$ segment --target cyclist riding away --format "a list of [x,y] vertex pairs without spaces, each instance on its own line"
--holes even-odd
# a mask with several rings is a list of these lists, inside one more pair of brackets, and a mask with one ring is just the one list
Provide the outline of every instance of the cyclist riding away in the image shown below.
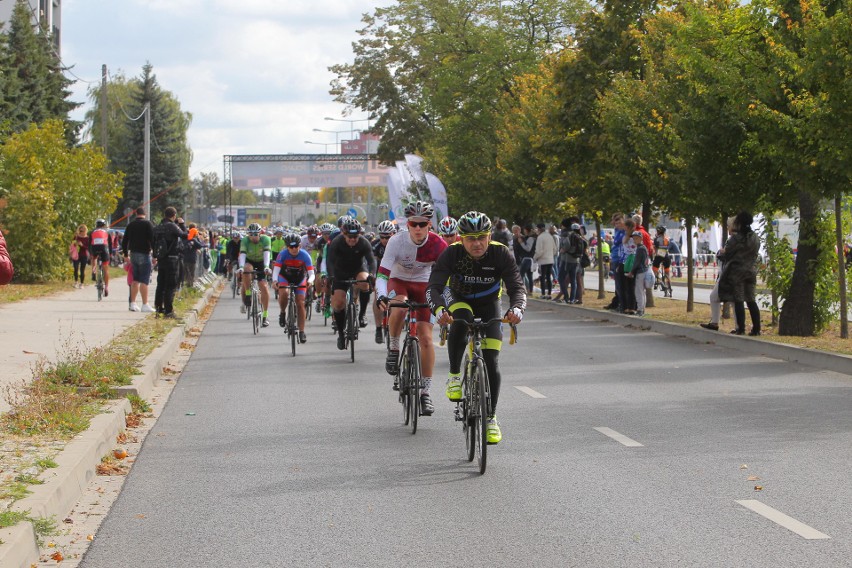
[[[380,266],[388,241],[396,232],[396,225],[389,220],[384,220],[377,226],[378,236],[372,244],[373,254],[377,264]],[[375,340],[377,344],[381,344],[385,341],[384,330],[382,325],[383,317],[383,312],[379,308],[377,303],[373,303],[373,308],[374,318],[376,325],[376,331]]]
[[286,324],[286,310],[289,299],[289,284],[294,283],[299,286],[296,290],[297,315],[300,343],[306,343],[305,326],[306,314],[305,299],[308,286],[312,285],[314,281],[314,268],[309,254],[301,248],[301,238],[295,234],[288,234],[284,239],[286,248],[279,253],[273,264],[273,284],[279,291],[278,303],[280,308],[279,325],[284,328]]
[[91,232],[90,239],[90,246],[89,250],[92,261],[92,281],[96,281],[96,273],[99,264],[103,267],[104,289],[104,297],[108,297],[109,278],[110,244],[110,236],[107,230],[107,222],[103,219],[97,219],[96,224],[96,228]]
[[666,276],[670,276],[671,266],[671,258],[669,255],[669,240],[666,234],[666,227],[659,225],[656,229],[656,235],[653,241],[655,252],[652,267],[653,272],[655,277],[655,281],[660,282],[660,277],[659,270],[661,263]]
[[[511,305],[502,317],[510,323],[520,324],[526,305],[526,292],[514,256],[508,247],[490,239],[492,223],[487,215],[472,210],[459,218],[458,224],[461,241],[448,247],[433,266],[427,290],[427,298],[438,324],[449,325],[448,350],[450,369],[446,393],[451,402],[461,400],[461,365],[466,346],[467,328],[464,322],[472,322],[475,317],[485,322],[501,316],[501,284],[505,284]],[[498,361],[502,340],[502,324],[497,321],[489,325],[482,346],[491,391],[491,412],[487,424],[487,443],[496,444],[503,438],[496,416],[501,380]]]
[[[358,290],[363,292],[370,290],[369,280],[376,269],[375,261],[369,241],[361,235],[362,227],[357,220],[350,218],[343,221],[340,228],[341,234],[334,238],[327,247],[325,260],[328,276],[331,280],[331,288],[332,292],[331,305],[338,335],[337,345],[340,350],[346,349],[345,331],[346,307],[346,295],[349,285],[343,281],[353,279],[361,281],[356,285]],[[364,271],[364,260],[368,265]]]
[[[430,202],[417,201],[406,206],[404,212],[407,219],[408,231],[401,231],[388,241],[377,276],[377,304],[380,310],[386,310],[389,302],[411,300],[418,303],[426,303],[425,294],[432,266],[447,246],[442,238],[429,230],[434,209]],[[419,340],[422,372],[421,402],[422,414],[428,416],[435,411],[430,395],[430,390],[435,357],[433,341],[433,325],[429,308],[422,308],[415,311],[417,336]],[[405,311],[400,309],[391,310],[388,321],[389,335],[389,348],[386,361],[386,371],[395,376],[394,387],[398,391],[397,375],[400,347],[400,338],[404,324]]]
[[261,234],[261,228],[259,224],[253,223],[247,227],[247,236],[242,239],[240,247],[240,253],[238,261],[238,273],[242,276],[243,303],[240,311],[245,314],[246,308],[250,306],[251,296],[251,278],[255,277],[258,281],[261,295],[262,315],[262,327],[268,327],[269,290],[266,281],[266,275],[271,273],[270,265],[271,253],[271,241],[269,237]]

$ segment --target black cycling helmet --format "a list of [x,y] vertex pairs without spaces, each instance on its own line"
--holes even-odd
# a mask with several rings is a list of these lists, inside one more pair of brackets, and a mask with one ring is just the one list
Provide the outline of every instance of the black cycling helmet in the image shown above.
[[432,218],[434,214],[434,209],[432,204],[428,202],[418,200],[407,205],[404,210],[405,218],[416,217]]
[[339,217],[337,221],[337,226],[338,228],[342,228],[343,224],[352,219],[352,217],[348,215],[344,215],[340,217]]
[[356,235],[362,233],[362,227],[360,223],[355,219],[349,217],[347,221],[345,221],[341,227],[341,233],[348,235]]
[[100,228],[101,227],[105,227],[106,225],[106,221],[103,219],[97,219],[96,222],[96,227]]
[[307,228],[307,235],[310,236],[316,236],[318,235],[318,231],[316,226],[314,225]]
[[298,246],[301,244],[301,240],[300,236],[296,234],[290,233],[284,237],[285,244],[288,248]]
[[666,231],[666,227],[664,226],[657,226],[656,228],[656,232],[660,234],[664,234]]
[[480,235],[489,234],[492,227],[492,223],[489,217],[483,213],[475,211],[470,211],[462,215],[458,220],[458,228],[459,234],[463,236],[468,235]]

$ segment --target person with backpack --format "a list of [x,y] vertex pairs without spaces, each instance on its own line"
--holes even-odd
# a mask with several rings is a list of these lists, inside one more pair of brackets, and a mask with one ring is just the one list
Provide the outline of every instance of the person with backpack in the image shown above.
[[170,206],[165,209],[164,218],[160,224],[155,227],[155,256],[158,270],[157,285],[155,296],[155,308],[158,315],[169,318],[176,318],[173,308],[174,296],[179,283],[179,264],[182,251],[182,243],[188,235],[183,219],[177,217],[177,212],[175,208]]
[[586,255],[588,244],[580,233],[580,224],[575,222],[570,224],[570,230],[565,233],[565,237],[562,239],[560,251],[561,256],[560,260],[561,268],[560,272],[564,274],[565,290],[567,291],[570,284],[570,294],[565,298],[565,302],[571,304],[582,304],[582,296],[579,290],[578,277],[582,274],[580,271],[580,260],[581,256]]

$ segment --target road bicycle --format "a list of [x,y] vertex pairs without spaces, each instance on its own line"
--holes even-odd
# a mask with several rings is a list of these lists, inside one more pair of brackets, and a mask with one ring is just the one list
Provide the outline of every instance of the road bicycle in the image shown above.
[[363,283],[369,283],[369,280],[362,280],[346,279],[340,283],[348,285],[346,296],[346,314],[344,335],[348,349],[350,350],[351,362],[355,362],[355,342],[358,338],[360,328],[358,318],[358,305],[356,302],[359,296],[356,284]]
[[255,273],[251,280],[251,292],[250,305],[247,311],[247,317],[251,320],[252,324],[253,334],[257,336],[262,326],[262,309],[260,303],[260,292],[257,275]]
[[422,373],[419,340],[416,334],[416,322],[415,311],[422,308],[430,308],[427,303],[417,303],[407,299],[403,301],[392,301],[387,310],[398,308],[408,309],[405,318],[405,337],[402,344],[396,378],[399,390],[399,400],[403,409],[403,425],[411,425],[412,434],[416,434],[418,423],[418,418],[421,414],[421,405],[420,396]]
[[[485,473],[487,461],[487,422],[492,413],[490,387],[487,370],[482,352],[482,345],[488,326],[496,322],[507,323],[503,318],[499,317],[484,321],[479,318],[474,318],[473,322],[460,321],[467,325],[468,345],[463,362],[462,391],[462,399],[456,402],[455,421],[462,421],[462,427],[465,438],[468,462],[477,457],[480,475]],[[510,344],[517,342],[517,327],[511,324]]]
[[104,263],[97,257],[95,257],[94,262],[97,263],[96,276],[96,286],[98,299],[99,303],[105,295],[105,277],[104,270],[105,272]]
[[[232,269],[231,274],[231,284],[232,298],[236,298],[237,294],[240,289],[239,279],[236,273]],[[225,261],[228,262],[230,261]]]
[[285,317],[286,319],[285,332],[291,345],[292,356],[296,356],[296,345],[298,342],[298,323],[297,314],[298,307],[296,299],[296,292],[299,288],[299,284],[288,284],[287,288],[289,293]]
[[660,289],[663,293],[664,297],[672,298],[672,288],[669,274],[664,270],[659,270],[655,276],[654,290]]
[[307,286],[306,294],[305,297],[306,321],[311,321],[312,317],[313,309],[312,309],[315,299],[316,299],[315,294],[314,286],[312,284]]

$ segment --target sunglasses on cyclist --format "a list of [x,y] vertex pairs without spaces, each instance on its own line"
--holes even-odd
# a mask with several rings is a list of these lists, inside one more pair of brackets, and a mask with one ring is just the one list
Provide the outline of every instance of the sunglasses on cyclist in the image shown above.
[[431,224],[429,221],[419,222],[408,221],[408,225],[414,227],[420,228],[424,228],[430,225]]

